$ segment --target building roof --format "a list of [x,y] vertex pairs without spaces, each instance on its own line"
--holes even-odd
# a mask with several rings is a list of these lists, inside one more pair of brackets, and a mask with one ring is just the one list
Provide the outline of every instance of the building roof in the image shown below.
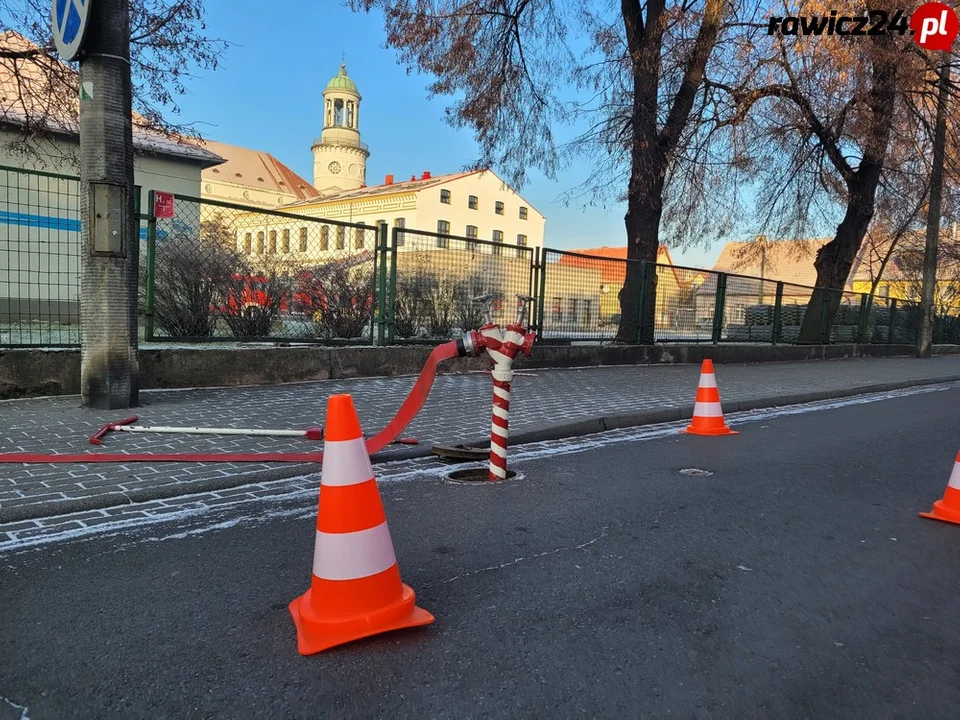
[[428,173],[419,178],[413,177],[408,181],[396,182],[374,186],[364,186],[358,189],[334,192],[327,194],[318,194],[311,198],[281,206],[283,210],[287,209],[312,205],[365,199],[377,196],[417,192],[454,180],[483,171],[476,171],[433,176]]
[[[77,71],[67,64],[44,53],[24,58],[0,58],[0,123],[23,127],[29,123],[35,127],[40,125],[52,133],[75,138],[79,137],[79,79]],[[199,146],[196,139],[163,132],[152,126],[147,119],[134,112],[132,116],[134,149],[141,154],[170,156],[209,167],[223,162],[223,158]],[[9,51],[26,52],[40,50],[37,45],[15,31],[9,30],[0,34],[0,46]]]
[[831,239],[821,239],[768,241],[763,248],[753,241],[728,242],[723,248],[713,267],[713,271],[747,276],[812,287],[816,284],[817,273],[814,263],[817,251]]
[[[623,285],[626,277],[626,262],[605,262],[605,260],[626,260],[628,250],[626,246],[603,246],[598,248],[577,249],[568,251],[574,255],[567,254],[561,255],[559,262],[563,265],[588,269],[599,269],[602,283],[614,285]],[[666,246],[661,245],[658,250],[657,263],[668,265],[673,269],[673,264]],[[676,282],[681,282],[674,268],[673,272]]]
[[330,80],[326,86],[326,90],[343,90],[351,92],[359,96],[358,88],[354,81],[346,74],[345,64],[341,64],[339,73]]
[[203,146],[226,160],[223,164],[203,170],[201,177],[205,180],[226,182],[278,194],[292,194],[299,200],[314,197],[319,193],[311,184],[273,156],[267,153],[214,141],[205,141]]

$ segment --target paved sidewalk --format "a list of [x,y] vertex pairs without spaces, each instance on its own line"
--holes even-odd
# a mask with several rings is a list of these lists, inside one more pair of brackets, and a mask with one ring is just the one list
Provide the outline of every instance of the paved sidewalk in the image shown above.
[[[0,401],[0,452],[76,453],[241,452],[302,452],[322,449],[319,443],[293,438],[110,433],[100,449],[90,445],[87,438],[105,422],[136,414],[141,425],[300,429],[323,423],[326,398],[332,393],[351,392],[366,434],[376,433],[391,419],[414,383],[413,377],[331,381],[243,388],[141,391],[141,407],[130,411],[97,411],[81,409],[77,396]],[[634,366],[530,371],[515,378],[511,403],[511,438],[519,442],[548,439],[690,416],[700,368],[695,365]],[[302,475],[317,468],[300,464],[160,463],[94,464],[0,464],[0,523],[14,523],[66,513],[114,507]],[[861,359],[715,366],[725,411],[786,404],[904,386],[960,379],[960,356],[946,356],[923,360],[908,358]],[[439,375],[423,410],[402,435],[418,437],[419,447],[392,446],[377,456],[377,461],[429,454],[433,444],[478,443],[489,437],[491,380],[488,374]]]

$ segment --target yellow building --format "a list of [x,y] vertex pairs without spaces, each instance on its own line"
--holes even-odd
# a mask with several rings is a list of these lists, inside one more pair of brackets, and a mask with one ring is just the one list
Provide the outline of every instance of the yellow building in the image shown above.
[[[870,293],[876,284],[875,297],[920,302],[922,290],[923,262],[925,250],[925,232],[908,233],[894,245],[890,237],[872,233],[864,242],[852,267],[848,284],[853,291],[861,293]],[[942,231],[938,243],[937,282],[935,286],[934,300],[939,314],[960,315],[960,256],[956,225]]]

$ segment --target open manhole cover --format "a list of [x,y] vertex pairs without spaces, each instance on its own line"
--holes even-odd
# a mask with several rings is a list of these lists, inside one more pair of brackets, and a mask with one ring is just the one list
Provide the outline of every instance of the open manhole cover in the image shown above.
[[[491,481],[489,467],[482,467],[455,471],[448,474],[445,479],[453,482],[475,484],[477,483],[488,482],[492,483],[504,481]],[[506,480],[514,479],[517,475],[516,471],[507,469],[506,474]]]
[[463,445],[434,445],[432,449],[433,454],[444,460],[453,461],[474,461],[487,459],[491,453],[489,448],[481,448]]

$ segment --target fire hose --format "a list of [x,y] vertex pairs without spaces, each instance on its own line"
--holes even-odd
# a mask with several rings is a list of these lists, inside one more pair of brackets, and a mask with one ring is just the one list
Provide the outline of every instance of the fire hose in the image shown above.
[[[0,453],[0,463],[122,463],[145,462],[232,462],[236,463],[257,462],[322,463],[323,452],[279,452],[275,453],[165,453],[107,454],[91,453],[69,454]],[[367,441],[368,454],[374,455],[395,441],[424,405],[435,380],[437,369],[440,363],[456,357],[477,356],[484,350],[482,340],[474,330],[468,335],[436,347],[429,356],[426,363],[409,394],[396,414],[386,427]]]

